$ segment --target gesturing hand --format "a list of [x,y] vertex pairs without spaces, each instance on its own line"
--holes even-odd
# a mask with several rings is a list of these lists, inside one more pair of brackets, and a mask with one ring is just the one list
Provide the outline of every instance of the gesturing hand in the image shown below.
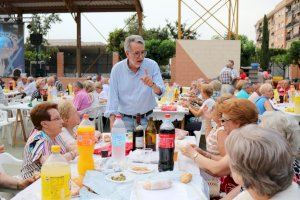
[[143,70],[145,71],[145,76],[139,79],[142,81],[143,81],[144,84],[150,87],[152,87],[154,83],[153,83],[152,79],[148,74],[148,70],[147,69]]

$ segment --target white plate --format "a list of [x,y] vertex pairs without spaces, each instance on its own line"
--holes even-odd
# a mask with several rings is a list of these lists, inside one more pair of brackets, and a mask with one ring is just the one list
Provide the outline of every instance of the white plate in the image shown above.
[[[154,169],[154,167],[153,166],[138,164],[133,164],[133,166],[132,164],[128,170],[134,173],[140,174],[144,174],[151,173]],[[134,167],[144,167],[148,168],[148,171],[136,171],[132,169]]]
[[[115,173],[109,174],[105,177],[106,179],[106,180],[116,183],[124,183],[129,182],[133,180],[133,175],[130,174],[125,172],[119,172]],[[111,179],[112,176],[117,176],[121,174],[121,173],[124,174],[125,178],[126,176],[126,180],[122,181],[116,181]]]

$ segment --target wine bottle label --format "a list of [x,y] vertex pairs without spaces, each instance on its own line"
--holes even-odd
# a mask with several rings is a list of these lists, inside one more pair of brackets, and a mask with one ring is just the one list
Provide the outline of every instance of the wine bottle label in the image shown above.
[[159,147],[162,148],[174,148],[175,146],[175,134],[159,134]]
[[136,148],[144,148],[144,138],[142,137],[136,137],[135,140],[135,144]]

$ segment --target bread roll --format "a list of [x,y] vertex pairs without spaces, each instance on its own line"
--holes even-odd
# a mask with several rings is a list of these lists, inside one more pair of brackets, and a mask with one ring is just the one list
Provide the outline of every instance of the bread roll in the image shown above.
[[180,178],[180,180],[181,182],[186,184],[190,182],[192,179],[192,174],[190,173],[183,173]]
[[161,190],[170,188],[172,185],[172,181],[170,180],[157,180],[155,181],[148,181],[144,182],[143,187],[144,189],[149,190]]

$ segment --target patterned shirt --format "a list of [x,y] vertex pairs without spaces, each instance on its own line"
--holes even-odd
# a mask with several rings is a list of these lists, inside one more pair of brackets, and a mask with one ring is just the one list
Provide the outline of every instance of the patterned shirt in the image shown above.
[[37,99],[42,99],[42,96],[39,90],[35,90],[32,94],[31,97],[31,101],[34,101],[32,100],[36,99],[39,100]]
[[235,71],[232,69],[228,67],[224,67],[221,72],[220,76],[220,80],[222,84],[232,84],[233,81],[236,77],[237,79]]
[[63,92],[64,88],[63,89],[63,85],[59,80],[55,82],[55,86],[58,92]]
[[63,140],[62,139],[60,135],[56,136],[56,137],[53,141],[45,132],[41,131],[37,131],[30,136],[25,146],[24,151],[24,155],[22,167],[21,172],[22,178],[25,179],[33,176],[35,172],[35,171],[40,172],[43,163],[51,153],[51,146],[54,145],[58,145],[62,148],[61,149],[60,153],[63,154],[67,153],[67,146]]

